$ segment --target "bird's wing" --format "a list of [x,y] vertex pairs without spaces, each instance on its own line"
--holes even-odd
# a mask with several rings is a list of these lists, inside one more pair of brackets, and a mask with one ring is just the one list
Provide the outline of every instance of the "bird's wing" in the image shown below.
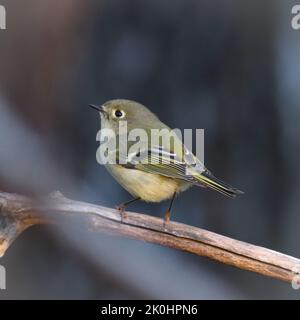
[[118,159],[126,160],[123,166],[127,168],[139,170],[149,173],[162,175],[170,178],[182,180],[203,187],[208,187],[225,195],[230,197],[234,197],[242,192],[230,186],[212,175],[210,171],[206,169],[204,165],[182,144],[180,140],[175,139],[170,147],[163,144],[157,145],[146,144],[142,147],[128,153],[128,155],[123,154],[118,149]]
[[[205,170],[204,166],[200,162],[183,144],[179,138],[171,132],[171,129],[165,127],[164,137],[167,139],[155,139],[155,144],[153,137],[149,135],[149,139],[146,140],[140,139],[139,143],[131,142],[126,139],[120,139],[120,135],[117,140],[118,144],[115,151],[111,151],[113,156],[117,158],[117,163],[127,168],[135,169],[176,179],[181,179],[193,183],[198,183],[189,172],[189,168],[193,167],[200,173]],[[126,141],[126,146],[123,145]]]
[[[162,145],[146,145],[144,148],[136,150],[128,154],[125,166],[150,173],[157,174],[176,179],[180,179],[192,183],[198,183],[197,179],[194,178],[191,169],[196,170],[199,174],[205,170],[204,166],[192,153],[187,150],[181,142],[175,141],[171,147],[166,147]],[[122,157],[119,152],[119,157],[122,158]]]

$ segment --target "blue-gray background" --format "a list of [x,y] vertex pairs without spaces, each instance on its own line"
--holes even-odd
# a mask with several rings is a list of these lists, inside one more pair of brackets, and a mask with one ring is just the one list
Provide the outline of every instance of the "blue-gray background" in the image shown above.
[[[97,115],[86,107],[89,103],[100,103],[113,98],[130,98],[144,103],[171,127],[205,129],[205,164],[218,176],[247,192],[233,201],[210,191],[194,188],[181,195],[175,203],[173,219],[245,241],[300,257],[299,173],[300,97],[299,82],[300,32],[291,28],[291,7],[298,1],[260,0],[245,1],[233,0],[87,0],[28,0],[24,3],[16,0],[1,0],[7,11],[7,30],[0,33],[0,190],[38,195],[58,189],[71,198],[112,206],[131,198],[95,160],[97,145],[95,138],[100,125]],[[7,291],[0,291],[0,299],[15,298],[89,298],[96,299],[119,298],[218,298],[233,299],[300,298],[300,293],[287,284],[210,261],[200,257],[158,246],[121,238],[92,234],[84,228],[70,226],[70,228],[34,227],[21,236],[0,261],[7,268]],[[133,210],[162,216],[168,204],[151,205],[141,203],[134,206]]]

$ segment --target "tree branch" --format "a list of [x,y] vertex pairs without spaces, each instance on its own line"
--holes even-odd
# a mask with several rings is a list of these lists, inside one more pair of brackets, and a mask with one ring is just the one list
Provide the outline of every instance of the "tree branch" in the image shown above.
[[36,224],[53,223],[59,223],[61,218],[66,217],[70,218],[76,216],[82,219],[89,229],[93,231],[119,235],[185,251],[210,258],[219,262],[281,280],[291,282],[299,269],[300,263],[299,259],[264,248],[229,238],[209,231],[175,222],[171,222],[164,228],[162,219],[138,213],[128,212],[122,223],[118,210],[72,200],[65,197],[60,193],[56,192],[41,200],[35,201],[20,195],[0,192],[0,257],[4,255],[7,249],[17,237],[21,233],[29,227]]

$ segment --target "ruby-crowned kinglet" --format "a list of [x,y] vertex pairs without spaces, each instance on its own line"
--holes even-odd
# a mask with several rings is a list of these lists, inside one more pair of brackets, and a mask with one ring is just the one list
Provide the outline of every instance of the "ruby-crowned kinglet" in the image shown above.
[[[158,119],[151,111],[141,104],[133,101],[120,99],[108,101],[101,106],[89,105],[99,112],[101,117],[101,130],[106,129],[110,129],[115,135],[114,139],[121,136],[120,127],[121,121],[126,121],[127,131],[126,135],[135,129],[143,129],[146,134],[146,138],[139,137],[140,140],[147,140],[141,149],[129,152],[133,142],[128,141],[128,134],[126,137],[126,144],[125,157],[120,144],[111,144],[116,146],[108,152],[116,161],[112,161],[104,164],[113,177],[135,198],[118,206],[123,220],[125,211],[127,205],[137,200],[143,200],[147,202],[160,202],[164,200],[171,199],[171,204],[165,215],[165,222],[170,220],[172,203],[177,194],[194,185],[211,188],[229,197],[233,197],[244,192],[230,186],[213,176],[210,171],[206,169],[199,159],[190,152],[184,145],[180,139],[170,132],[173,131]],[[156,144],[152,143],[154,139],[152,135],[154,131],[161,134],[162,138],[156,140]]]

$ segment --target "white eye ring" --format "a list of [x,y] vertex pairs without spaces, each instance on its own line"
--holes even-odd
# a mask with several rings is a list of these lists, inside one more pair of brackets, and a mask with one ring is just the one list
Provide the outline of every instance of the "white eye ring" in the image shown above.
[[124,118],[126,114],[123,110],[117,109],[116,108],[113,112],[113,116],[118,119],[120,119]]

